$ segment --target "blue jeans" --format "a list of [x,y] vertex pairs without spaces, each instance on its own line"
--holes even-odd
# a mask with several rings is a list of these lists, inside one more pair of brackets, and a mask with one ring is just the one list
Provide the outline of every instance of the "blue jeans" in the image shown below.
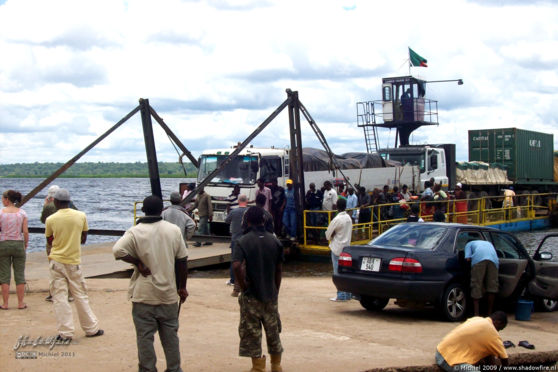
[[444,358],[439,352],[440,351],[436,350],[435,358],[436,362],[437,365],[445,371],[450,372],[456,372],[460,371],[464,372],[469,371],[476,372],[474,371],[479,371],[481,370],[477,367],[466,363],[454,365],[455,366],[450,366]]
[[178,303],[163,305],[150,305],[142,303],[133,303],[132,311],[132,315],[136,330],[139,365],[139,372],[147,372],[156,371],[156,357],[155,350],[153,346],[154,335],[158,330],[160,339],[166,359],[167,367],[166,371],[173,372],[182,372],[180,360],[179,341],[177,333],[178,329]]
[[[337,299],[340,300],[350,300],[352,296],[353,295],[349,292],[337,291]],[[331,253],[333,268],[333,272],[334,274],[338,274],[338,264],[339,256],[335,255],[332,251]]]
[[291,237],[296,237],[297,233],[296,218],[297,217],[296,213],[296,209],[287,207],[284,211],[283,216],[282,222],[286,230],[287,234]]
[[210,235],[210,231],[209,218],[208,216],[202,216],[204,217],[199,217],[198,232],[199,235]]

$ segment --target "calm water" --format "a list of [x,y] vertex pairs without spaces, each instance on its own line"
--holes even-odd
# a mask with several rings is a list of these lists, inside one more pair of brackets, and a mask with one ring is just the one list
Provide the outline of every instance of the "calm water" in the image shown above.
[[[124,230],[132,226],[134,201],[140,201],[151,193],[149,178],[59,178],[52,183],[69,190],[73,201],[78,208],[86,213],[90,229],[117,229]],[[29,226],[40,227],[44,226],[40,221],[40,216],[48,188],[48,186],[23,206],[29,218]],[[9,178],[0,178],[0,192],[9,189],[14,189],[25,195],[40,183],[43,179]],[[552,229],[543,231],[527,232],[517,234],[528,250],[532,250],[536,248],[542,237],[550,232],[558,233],[558,229]],[[172,191],[178,191],[179,182],[194,182],[193,179],[174,179],[162,178],[161,183],[163,197],[167,199]],[[45,238],[39,234],[30,234],[30,240],[29,251],[45,250]],[[114,241],[115,237],[88,235],[88,243],[96,243],[110,241]],[[558,247],[553,247],[552,252],[558,257]]]
[[[46,187],[33,198],[26,203],[23,207],[29,218],[29,227],[41,227],[45,226],[40,222],[40,216],[49,185],[54,184],[69,190],[73,201],[77,208],[86,213],[90,229],[119,229],[124,230],[132,226],[134,202],[143,200],[147,196],[151,194],[150,180],[146,178],[59,178]],[[0,178],[0,190],[14,189],[25,195],[41,183],[44,179],[10,178]],[[167,199],[172,191],[178,191],[179,182],[191,182],[195,180],[178,178],[163,178],[161,182],[163,197]],[[29,251],[45,250],[45,238],[39,234],[30,234]],[[89,235],[87,242],[94,243],[114,241],[116,237],[109,237]]]

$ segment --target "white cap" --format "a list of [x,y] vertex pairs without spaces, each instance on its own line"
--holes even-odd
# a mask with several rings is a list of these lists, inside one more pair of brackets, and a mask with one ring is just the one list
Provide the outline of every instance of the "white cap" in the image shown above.
[[461,183],[457,183],[456,186],[460,188],[462,188],[462,184]]
[[57,190],[59,190],[59,186],[55,185],[51,185],[48,190],[48,194],[47,194],[49,198],[55,197],[54,196]]

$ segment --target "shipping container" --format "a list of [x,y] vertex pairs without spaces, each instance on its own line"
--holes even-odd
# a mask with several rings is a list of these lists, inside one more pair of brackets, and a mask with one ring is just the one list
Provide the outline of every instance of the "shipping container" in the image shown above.
[[553,161],[553,135],[549,134],[513,128],[499,129],[469,130],[469,161],[478,161],[503,164],[507,170],[508,178],[518,184],[545,184],[553,181]]

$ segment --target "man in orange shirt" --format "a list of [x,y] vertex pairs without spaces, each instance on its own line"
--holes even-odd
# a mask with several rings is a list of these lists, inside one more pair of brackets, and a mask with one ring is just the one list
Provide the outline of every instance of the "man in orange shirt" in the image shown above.
[[495,364],[494,357],[498,357],[504,367],[508,365],[508,356],[498,332],[506,327],[507,323],[507,314],[501,311],[498,311],[486,318],[474,317],[469,319],[454,329],[448,334],[444,338],[438,345],[435,357],[437,365],[447,372],[462,371],[481,371],[476,366],[483,364]]

